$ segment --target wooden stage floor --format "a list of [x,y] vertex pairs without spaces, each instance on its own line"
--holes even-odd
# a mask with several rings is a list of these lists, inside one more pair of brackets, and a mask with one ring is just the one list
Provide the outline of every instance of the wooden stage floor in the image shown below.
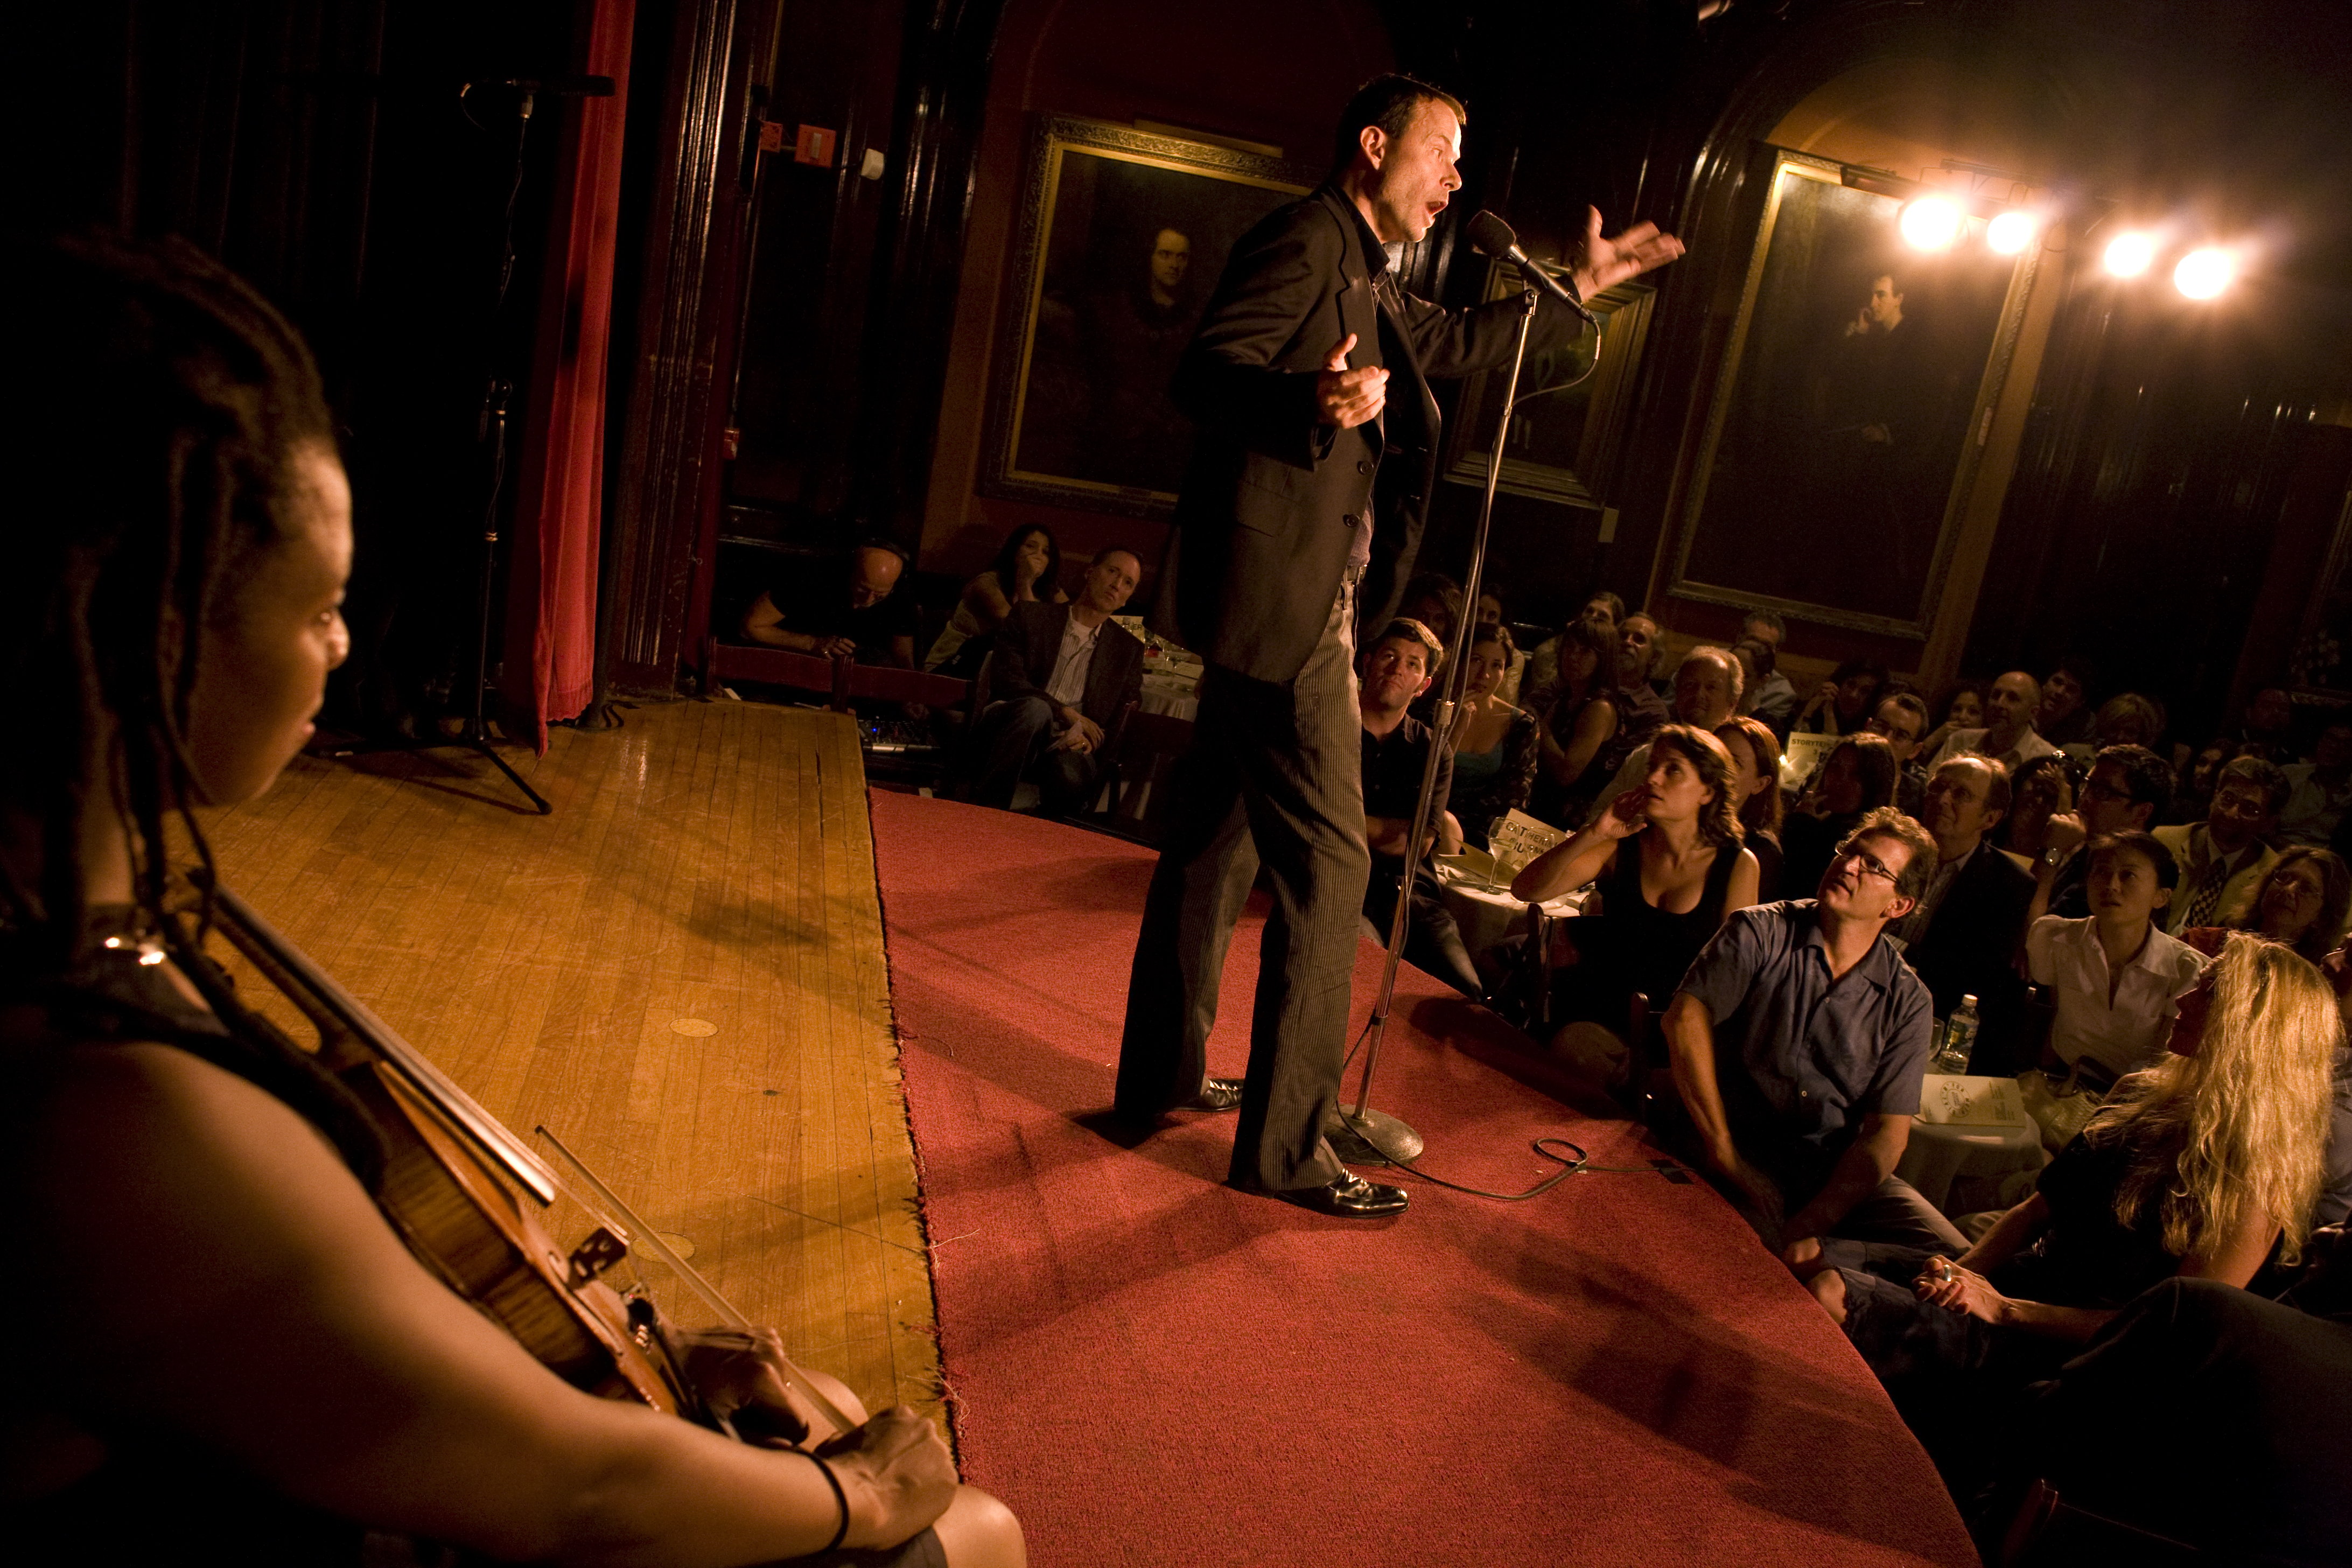
[[[214,818],[208,829],[226,882],[520,1134],[546,1123],[659,1230],[691,1246],[690,1260],[754,1321],[777,1326],[796,1360],[841,1378],[874,1408],[897,1401],[941,1415],[932,1279],[898,1070],[865,785],[853,722],[839,715],[737,702],[639,706],[616,734],[554,730],[548,756],[503,752],[556,807],[540,817],[487,763],[460,749],[297,763],[264,799]],[[667,1312],[688,1324],[710,1319],[659,1264],[646,1261],[642,1277]],[[558,1208],[556,1237],[568,1246],[580,1229]]]

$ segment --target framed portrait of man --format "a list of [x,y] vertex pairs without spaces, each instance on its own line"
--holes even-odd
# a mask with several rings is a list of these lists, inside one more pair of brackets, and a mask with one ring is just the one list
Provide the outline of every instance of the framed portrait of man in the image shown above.
[[1771,182],[1744,288],[1680,510],[1670,593],[1728,605],[1764,605],[1826,625],[1926,639],[1967,496],[2021,323],[2040,247],[2004,256],[1982,243],[1983,221],[1971,216],[1949,246],[1926,252],[1904,242],[1897,221],[1905,198],[1848,182],[1843,165],[1771,148]]
[[[1604,504],[1600,491],[1622,436],[1628,398],[1656,295],[1652,284],[1631,280],[1597,293],[1586,305],[1601,324],[1598,335],[1589,330],[1574,343],[1548,355],[1531,355],[1522,372],[1497,489],[1504,492],[1598,510]],[[1467,378],[1455,416],[1450,423],[1445,478],[1454,482],[1482,489],[1486,482],[1507,373],[1489,371]],[[1515,294],[1522,286],[1517,266],[1499,259],[1491,264],[1484,299],[1491,300]],[[1554,277],[1565,276],[1566,268],[1547,267]]]
[[1192,446],[1192,426],[1170,400],[1168,386],[1234,243],[1266,215],[1314,188],[1320,173],[1264,153],[1076,117],[1039,116],[1033,129],[1003,323],[992,370],[988,437],[980,482],[984,493],[1146,517],[1170,516]]

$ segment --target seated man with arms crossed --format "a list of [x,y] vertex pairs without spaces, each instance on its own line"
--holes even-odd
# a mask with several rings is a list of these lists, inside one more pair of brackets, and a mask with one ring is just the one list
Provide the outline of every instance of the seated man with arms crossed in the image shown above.
[[1926,986],[1884,935],[1885,926],[1910,910],[1937,858],[1935,843],[1916,823],[1889,806],[1871,810],[1843,842],[1821,881],[1818,897],[1734,910],[1692,966],[1664,1020],[1674,1082],[1710,1177],[1801,1278],[1825,1268],[1824,1237],[1924,1247],[1965,1246],[1965,1238],[1894,1171],[1906,1144],[1932,1044],[1932,1005]]
[[[1364,654],[1359,694],[1365,836],[1372,862],[1362,910],[1385,942],[1391,927],[1433,731],[1406,710],[1430,686],[1442,650],[1433,633],[1417,620],[1399,618],[1384,627]],[[1475,999],[1484,989],[1454,921],[1440,899],[1433,868],[1424,857],[1415,877],[1405,959]],[[1460,826],[1446,809],[1451,785],[1453,755],[1441,748],[1433,795],[1433,833],[1426,853],[1457,853],[1463,845]]]
[[1143,645],[1108,619],[1125,605],[1139,580],[1140,562],[1131,550],[1111,547],[1096,555],[1074,603],[1017,602],[995,637],[988,683],[991,700],[974,727],[970,753],[974,777],[970,798],[978,804],[1005,808],[1024,779],[1037,784],[1045,813],[1060,817],[1084,811],[1100,787],[1107,735],[1124,710],[1140,699]]

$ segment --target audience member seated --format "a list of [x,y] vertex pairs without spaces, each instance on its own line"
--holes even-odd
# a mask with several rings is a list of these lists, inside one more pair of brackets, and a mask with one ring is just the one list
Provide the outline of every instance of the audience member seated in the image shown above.
[[851,658],[863,664],[913,668],[916,606],[911,596],[896,593],[909,557],[895,542],[870,538],[858,544],[843,567],[793,563],[783,570],[776,583],[754,601],[742,618],[740,633],[750,642],[830,658]]
[[1840,1249],[1838,1267],[1813,1277],[1814,1294],[1867,1360],[1958,1495],[1967,1496],[2015,1438],[2010,1401],[2029,1383],[2053,1374],[2137,1294],[2175,1275],[2244,1287],[2282,1237],[2284,1262],[2299,1256],[2320,1182],[2333,1056],[2344,1035],[2326,981],[2287,949],[2239,934],[2180,999],[2163,1062],[2126,1079],[2081,1133],[2041,1173],[2037,1191],[1956,1258],[1895,1249]]
[[[1726,649],[1704,645],[1690,649],[1677,668],[1674,679],[1669,721],[1710,733],[1737,711],[1743,677],[1739,662]],[[1587,821],[1595,820],[1620,794],[1633,788],[1649,776],[1648,743],[1634,749],[1596,795]]]
[[1769,902],[1782,897],[1784,858],[1780,837],[1785,801],[1778,783],[1781,756],[1779,738],[1766,722],[1749,715],[1735,717],[1717,726],[1713,732],[1723,742],[1735,768],[1732,792],[1747,849],[1757,858],[1759,871],[1757,902]]
[[2279,854],[2262,879],[2250,907],[2241,917],[2222,921],[2218,926],[2188,926],[2179,932],[2181,939],[2207,952],[2216,951],[2231,930],[2247,931],[2288,946],[2310,962],[2318,963],[2343,941],[2347,910],[2352,910],[2352,871],[2334,852],[2299,845]]
[[[1389,623],[1363,655],[1359,698],[1366,839],[1372,859],[1362,910],[1384,936],[1391,929],[1433,733],[1407,710],[1429,686],[1440,651],[1434,633],[1418,621],[1402,618]],[[1484,989],[1453,917],[1444,905],[1429,854],[1458,852],[1460,836],[1447,811],[1453,760],[1441,745],[1438,750],[1430,831],[1412,893],[1410,930],[1403,958],[1475,999]]]
[[2191,764],[2182,772],[2171,803],[2160,820],[2166,826],[2202,821],[2207,815],[2221,768],[2236,754],[2235,742],[2221,736],[2208,742],[2195,752]]
[[[1420,622],[1437,637],[1441,650],[1439,665],[1451,651],[1454,634],[1461,623],[1464,595],[1460,584],[1442,573],[1425,572],[1417,574],[1408,581],[1399,601],[1399,617]],[[1434,666],[1429,672],[1433,681],[1443,669]]]
[[2085,659],[2071,658],[2063,661],[2041,683],[2041,700],[2035,720],[2035,730],[2045,741],[2061,747],[2092,741],[2095,714],[2086,700],[2093,679],[2092,668]]
[[2087,1064],[2094,1089],[2104,1089],[2130,1073],[2156,1064],[2180,994],[2205,967],[2206,956],[2158,929],[2158,917],[2176,892],[2179,872],[2171,855],[2148,832],[2128,829],[2094,838],[2083,851],[2092,915],[2078,920],[2045,915],[2031,926],[2026,940],[2027,973],[2032,984],[2051,988],[2055,1010],[2042,1066],[2066,1075]]
[[[1496,688],[1496,694],[1503,702],[1514,706],[1519,705],[1519,694],[1528,660],[1528,649],[1517,646],[1515,638],[1509,664]],[[1482,626],[1505,626],[1505,606],[1496,595],[1488,592],[1480,594],[1475,609],[1475,623]]]
[[2081,858],[2080,847],[2088,838],[2126,832],[2151,830],[2163,817],[2171,792],[2171,769],[2153,752],[2140,746],[2115,746],[2098,752],[2080,792],[2075,812],[2053,816],[2043,829],[2042,854],[2035,859],[2036,892],[2031,913],[2035,920],[2047,913],[2075,920],[2088,916],[2087,862]]
[[2244,713],[2242,727],[2232,735],[2239,755],[2257,755],[2281,765],[2302,759],[2294,739],[2294,717],[2292,700],[2286,689],[2273,687],[2258,690]]
[[2083,775],[2079,764],[2063,752],[2031,759],[2011,776],[2011,809],[1990,837],[1996,845],[2031,868],[2048,848],[2048,825],[2058,816],[2071,813],[2076,802],[2076,784]]
[[[1540,642],[1530,653],[1520,696],[1513,700],[1541,717],[1557,699],[1562,646],[1559,636]],[[1603,668],[1604,676],[1613,672],[1618,629],[1626,614],[1623,603],[1615,594],[1604,591],[1591,595],[1568,626],[1583,625],[1595,630],[1612,651]]]
[[[2347,1035],[2347,1042],[2336,1058],[2332,1121],[2322,1193],[2315,1208],[2315,1225],[2341,1226],[2352,1218],[2352,1035]],[[2330,953],[2321,966],[2337,997],[2339,1012],[2352,1031],[2352,940]],[[2348,1285],[2352,1285],[2352,1246],[2338,1254]]]
[[2040,703],[2039,683],[2023,671],[2011,671],[1994,680],[1986,699],[1987,724],[1981,729],[1952,731],[1929,763],[1930,772],[1952,757],[1973,752],[2001,762],[2012,775],[2032,757],[2054,753],[2058,749],[2035,732],[2032,722]]
[[[1600,906],[1559,928],[1571,952],[1562,952],[1552,1016],[1563,1024],[1591,1021],[1624,1037],[1630,997],[1638,992],[1660,1007],[1729,911],[1756,902],[1757,858],[1742,847],[1733,794],[1734,765],[1723,743],[1706,731],[1678,722],[1661,729],[1648,749],[1650,765],[1640,786],[1622,792],[1593,823],[1529,863],[1512,882],[1513,896],[1532,903],[1548,901],[1597,879]],[[1628,1064],[1638,1074],[1647,1054],[1647,1042],[1628,1040]],[[1598,1077],[1616,1079],[1620,1064],[1580,1063]]]
[[2162,741],[2168,722],[2162,707],[2151,699],[2138,693],[2126,692],[2110,699],[2099,708],[2094,724],[2094,739],[2097,749],[2119,745],[2137,745],[2163,756]]
[[1987,757],[1961,756],[1943,763],[1931,776],[1926,795],[1922,824],[1935,842],[1935,857],[1910,910],[1888,928],[1903,945],[1904,955],[1928,987],[1938,1016],[1948,1016],[1967,994],[1977,996],[1981,1022],[1980,1047],[1990,1060],[2004,1059],[2017,1036],[2020,990],[2014,963],[2033,889],[2032,875],[2014,859],[1991,846],[1984,837],[2008,809],[2012,794],[2005,768]]
[[1834,670],[1831,679],[1821,685],[1791,726],[1796,731],[1843,736],[1861,731],[1874,710],[1889,675],[1885,665],[1873,658],[1844,661]]
[[1084,812],[1097,793],[1108,761],[1105,738],[1125,710],[1140,698],[1144,645],[1108,619],[1125,605],[1139,582],[1140,564],[1133,551],[1112,547],[1098,553],[1084,577],[1079,598],[1070,605],[1019,602],[999,633],[987,682],[990,700],[968,742],[973,781],[968,797],[979,804],[1008,808],[1021,782],[1037,785],[1042,813],[1057,817]]
[[1747,689],[1746,712],[1762,720],[1779,734],[1785,733],[1797,710],[1799,697],[1788,677],[1777,669],[1778,652],[1785,637],[1785,623],[1776,612],[1753,607],[1743,616],[1740,641],[1761,645],[1767,655]]
[[1962,679],[1947,688],[1931,710],[1936,725],[1923,740],[1921,748],[1924,757],[1931,758],[1940,752],[1946,741],[1957,731],[1982,728],[1986,723],[1988,683],[1974,679]]
[[[1858,733],[1840,740],[1824,760],[1814,784],[1785,816],[1781,837],[1784,850],[1783,894],[1817,887],[1840,847],[1869,811],[1893,805],[1898,773],[1891,749],[1882,738]],[[1922,866],[1919,878],[1924,881],[1928,868]]]
[[1639,613],[1626,616],[1618,627],[1620,684],[1654,719],[1651,728],[1666,721],[1665,693],[1657,687],[1656,669],[1664,650],[1658,642],[1661,628],[1652,617]]
[[1018,527],[1008,536],[990,568],[965,584],[952,616],[925,657],[925,668],[969,679],[986,653],[990,636],[1006,622],[1014,605],[1028,602],[1064,603],[1067,598],[1059,586],[1061,561],[1057,543],[1051,531],[1040,526]]
[[1591,622],[1574,622],[1547,646],[1555,648],[1556,666],[1549,708],[1528,708],[1539,719],[1539,771],[1531,798],[1532,814],[1548,823],[1563,824],[1580,819],[1580,810],[1571,816],[1570,807],[1588,799],[1612,773],[1599,770],[1599,757],[1614,741],[1630,700],[1615,684],[1618,651],[1615,637]]
[[1742,675],[1741,711],[1752,711],[1751,699],[1756,692],[1769,682],[1785,679],[1778,675],[1776,653],[1769,644],[1744,638],[1732,645],[1729,650],[1740,665]]
[[1920,1194],[1893,1173],[1906,1144],[1932,1044],[1932,1005],[1926,987],[1883,934],[1885,924],[1909,911],[1936,851],[1919,825],[1888,806],[1871,812],[1839,849],[1813,900],[1788,900],[1732,912],[1690,968],[1664,1019],[1674,1084],[1701,1168],[1763,1238],[1801,1277],[1823,1267],[1822,1241],[1832,1237],[1959,1251],[1965,1240]]
[[[2174,1277],[2133,1299],[2053,1381],[2037,1386],[2003,1436],[2012,1483],[1997,1493],[2005,1517],[2025,1483],[2045,1480],[2066,1505],[2188,1546],[2215,1563],[2305,1564],[2340,1561],[2352,1536],[2352,1322],[2314,1316],[2210,1279]],[[2150,1462],[2151,1433],[2196,1434],[2193,1463]]]
[[1516,651],[1508,630],[1499,624],[1482,622],[1475,628],[1465,662],[1465,694],[1448,741],[1453,761],[1450,806],[1465,843],[1486,849],[1493,826],[1508,813],[1528,805],[1539,757],[1541,727],[1532,715],[1502,700],[1496,691]]
[[2280,815],[2277,831],[2283,841],[2316,846],[2329,845],[2344,824],[2347,806],[2352,806],[2352,720],[2330,721],[2316,736],[2312,762],[2287,764],[2282,768],[2291,790]]
[[1906,690],[1891,692],[1882,698],[1871,718],[1864,722],[1864,731],[1885,740],[1898,765],[1896,805],[1908,815],[1918,816],[1927,776],[1920,749],[1929,725],[1927,707],[1916,694]]
[[2181,893],[2174,900],[2166,926],[2169,932],[2204,924],[2239,925],[2250,915],[2259,887],[2279,857],[2266,843],[2287,793],[2286,780],[2275,765],[2256,757],[2238,757],[2222,766],[2205,821],[2195,825],[2161,827],[2155,834],[2179,863]]

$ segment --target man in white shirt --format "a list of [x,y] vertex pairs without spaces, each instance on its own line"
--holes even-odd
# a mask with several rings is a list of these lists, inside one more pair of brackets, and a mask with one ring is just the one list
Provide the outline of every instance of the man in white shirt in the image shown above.
[[2092,916],[2077,920],[2045,915],[2029,930],[2026,945],[2030,978],[2055,993],[2056,1016],[2048,1042],[2048,1056],[2068,1070],[2084,1065],[2105,1083],[2151,1064],[2162,1050],[2179,996],[2207,963],[2200,953],[2156,927],[2162,910],[2175,898],[2179,871],[2168,850],[2145,831],[2130,830],[2094,838],[2084,851]]
[[2041,701],[2040,685],[2030,673],[2013,670],[1997,679],[1987,696],[1987,711],[1990,723],[1985,728],[1952,731],[1929,766],[1930,774],[1950,758],[1971,752],[2000,761],[2012,775],[2031,758],[2056,753],[2061,750],[2040,735],[2033,727]]
[[1108,732],[1140,693],[1142,645],[1109,620],[1133,593],[1141,569],[1134,552],[1117,547],[1097,554],[1076,601],[1066,605],[1023,601],[996,636],[988,668],[988,703],[975,726],[968,753],[971,780],[965,797],[982,805],[1008,806],[1024,779],[1037,785],[1045,813],[1061,816],[1084,811],[1099,784]]

